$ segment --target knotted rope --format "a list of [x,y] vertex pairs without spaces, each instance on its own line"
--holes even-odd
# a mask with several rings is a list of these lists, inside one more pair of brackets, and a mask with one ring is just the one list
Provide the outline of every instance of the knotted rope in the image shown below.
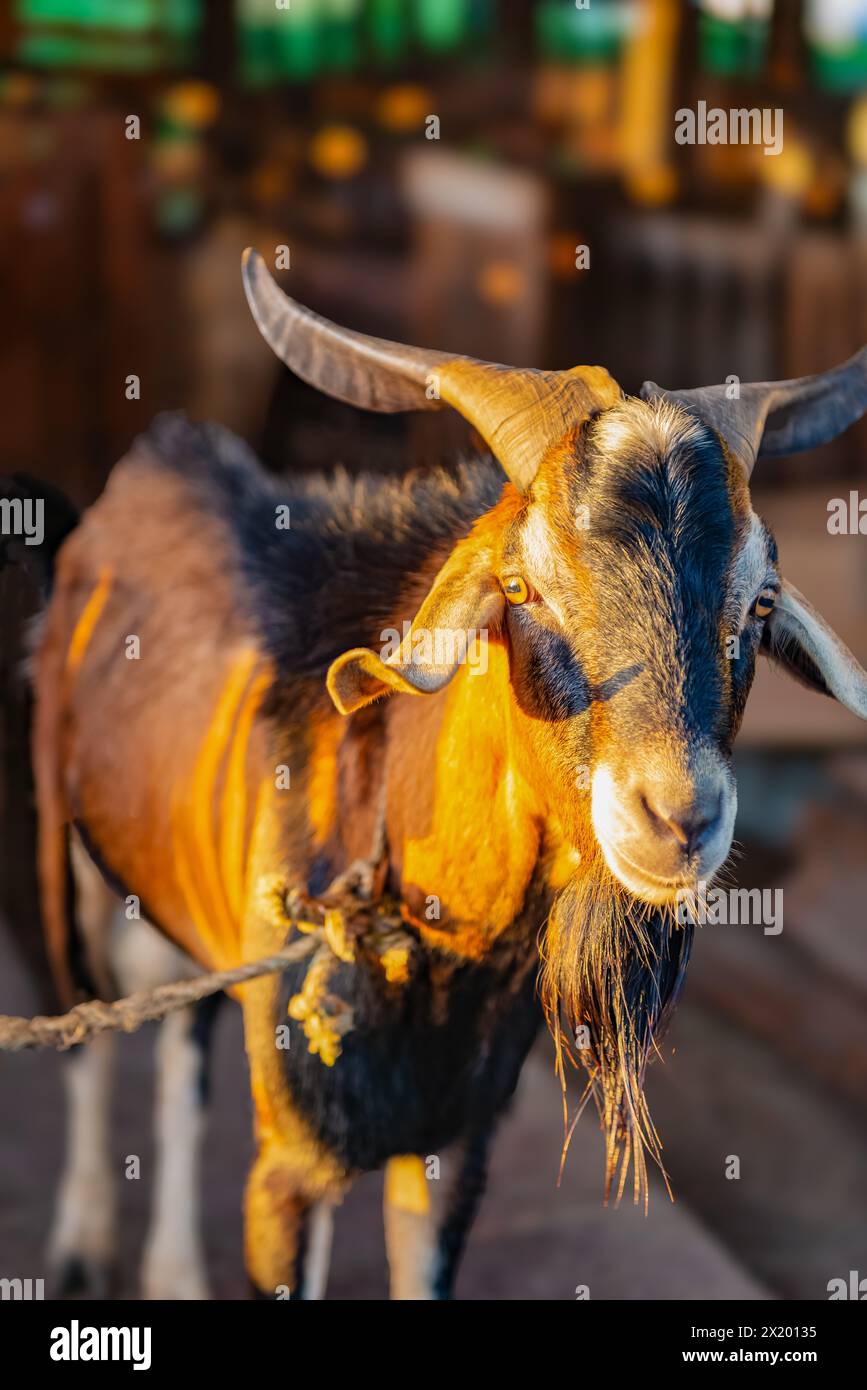
[[325,1065],[332,1065],[340,1053],[340,1038],[353,1026],[350,1007],[325,991],[328,979],[340,961],[355,962],[360,945],[372,951],[389,983],[399,983],[406,979],[413,940],[402,926],[399,913],[365,905],[356,899],[348,909],[287,892],[284,883],[267,882],[261,893],[282,926],[303,934],[273,954],[225,970],[209,972],[193,978],[139,992],[113,1002],[93,1000],[76,1005],[63,1015],[26,1018],[0,1015],[0,1051],[15,1053],[29,1048],[51,1047],[63,1052],[106,1031],[135,1032],[143,1023],[163,1019],[171,1012],[249,980],[282,971],[312,955],[302,991],[289,1001],[289,1015],[300,1021],[311,1051],[319,1054]]

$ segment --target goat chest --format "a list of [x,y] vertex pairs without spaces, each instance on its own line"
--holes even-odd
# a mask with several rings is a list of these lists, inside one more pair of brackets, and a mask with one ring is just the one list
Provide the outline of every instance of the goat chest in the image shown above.
[[[515,1089],[525,1059],[543,1018],[536,992],[537,957],[536,928],[519,929],[517,923],[482,961],[459,961],[438,950],[419,950],[408,981],[397,988],[384,985],[381,972],[361,962],[341,965],[328,982],[332,992],[352,1006],[354,1022],[332,1067],[308,1050],[301,1035],[283,1055],[287,1085],[294,1102],[322,1144],[350,1171],[376,1169],[394,1154],[436,1152],[456,1140],[488,1126],[505,1109]],[[288,1000],[303,987],[305,964],[286,970],[278,996],[280,1017],[285,1017]]]

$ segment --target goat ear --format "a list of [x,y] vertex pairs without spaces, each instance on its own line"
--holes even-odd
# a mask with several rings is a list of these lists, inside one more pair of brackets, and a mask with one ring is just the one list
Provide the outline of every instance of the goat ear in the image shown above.
[[503,594],[494,571],[492,553],[487,547],[480,549],[476,540],[470,538],[459,543],[437,576],[405,636],[393,652],[384,658],[369,648],[350,649],[333,662],[327,674],[327,688],[338,711],[348,715],[391,690],[412,694],[436,693],[449,682],[465,659],[478,664],[483,657],[489,628],[499,625],[504,605]]
[[802,594],[785,580],[774,608],[766,621],[761,650],[796,679],[809,688],[832,697],[861,718],[867,719],[867,673],[849,650]]

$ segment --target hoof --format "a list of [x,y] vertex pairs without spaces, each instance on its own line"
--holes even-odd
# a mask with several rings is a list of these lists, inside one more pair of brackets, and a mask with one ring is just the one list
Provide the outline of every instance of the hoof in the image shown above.
[[114,1273],[110,1264],[90,1256],[72,1252],[58,1257],[53,1263],[49,1279],[49,1297],[56,1299],[83,1297],[102,1300],[109,1298],[114,1282]]

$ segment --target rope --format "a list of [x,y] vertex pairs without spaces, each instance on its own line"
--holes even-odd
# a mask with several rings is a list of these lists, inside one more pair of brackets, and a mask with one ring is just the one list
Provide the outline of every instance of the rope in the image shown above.
[[157,987],[149,991],[140,991],[111,1003],[95,1000],[76,1005],[64,1015],[27,1018],[0,1015],[0,1051],[14,1053],[33,1047],[52,1047],[63,1052],[106,1031],[135,1032],[144,1022],[161,1020],[171,1012],[245,981],[281,971],[312,953],[321,934],[318,928],[272,955],[226,970],[207,973],[188,980]]
[[404,929],[394,905],[382,900],[376,905],[353,896],[348,883],[372,877],[371,865],[359,860],[328,891],[329,902],[314,900],[296,891],[288,891],[280,876],[267,876],[259,885],[258,909],[280,929],[296,929],[303,935],[273,954],[241,965],[139,992],[113,1002],[93,1000],[76,1005],[63,1015],[27,1018],[0,1015],[0,1052],[15,1053],[29,1048],[52,1047],[63,1052],[106,1031],[134,1032],[145,1022],[162,1020],[171,1012],[249,980],[279,972],[315,953],[303,990],[290,1001],[289,1016],[301,1021],[311,1052],[318,1053],[325,1064],[331,1066],[340,1054],[340,1037],[352,1027],[352,1014],[346,1005],[326,992],[327,981],[338,961],[356,962],[356,944],[365,943],[388,985],[405,984],[413,942]]

